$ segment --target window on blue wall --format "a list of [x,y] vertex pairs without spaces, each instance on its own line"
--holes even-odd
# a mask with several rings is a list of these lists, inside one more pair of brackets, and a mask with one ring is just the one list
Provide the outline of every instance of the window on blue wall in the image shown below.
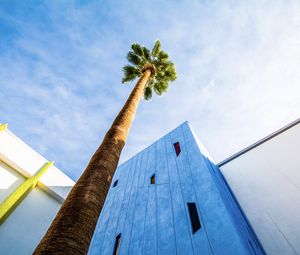
[[177,143],[174,143],[174,148],[176,153],[176,157],[177,156],[180,154],[181,150],[179,142],[175,142]]
[[118,180],[117,180],[113,183],[113,187],[116,187],[118,183]]
[[116,236],[115,244],[114,248],[113,255],[118,255],[119,253],[120,244],[121,238],[121,232],[120,234]]
[[197,232],[201,227],[201,226],[198,213],[197,208],[195,203],[187,203],[189,212],[190,219],[191,223],[192,231],[193,234]]
[[155,174],[153,174],[150,179],[150,183],[153,184],[155,184]]

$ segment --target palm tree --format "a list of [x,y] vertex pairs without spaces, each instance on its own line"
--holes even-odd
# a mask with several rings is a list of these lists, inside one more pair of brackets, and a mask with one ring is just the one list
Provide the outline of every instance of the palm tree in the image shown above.
[[138,44],[132,44],[131,49],[128,53],[127,58],[131,65],[127,65],[123,67],[124,74],[123,83],[139,78],[134,88],[125,104],[115,119],[112,125],[106,134],[101,144],[92,157],[87,167],[75,185],[72,189],[45,235],[35,250],[34,254],[86,254],[100,213],[102,209],[110,184],[119,160],[120,155],[125,143],[139,103],[143,95],[147,101],[152,97],[152,91],[159,95],[167,91],[169,81],[174,81],[176,77],[175,65],[170,61],[167,53],[161,49],[160,41],[156,41],[152,51]]

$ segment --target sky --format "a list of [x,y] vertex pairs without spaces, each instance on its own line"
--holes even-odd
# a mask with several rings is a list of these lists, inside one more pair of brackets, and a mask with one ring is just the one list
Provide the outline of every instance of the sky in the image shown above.
[[213,157],[218,162],[300,117],[300,1],[261,1],[192,1],[131,1],[124,0],[106,1],[42,1],[0,0],[0,123],[8,123],[10,130],[72,178],[78,179],[135,84],[121,84],[122,68],[126,63],[126,55],[132,43],[137,42],[150,48],[158,38],[177,68],[178,79],[172,83],[167,94],[155,97],[150,101],[141,102],[120,161],[122,163],[182,123],[188,120],[202,142]]

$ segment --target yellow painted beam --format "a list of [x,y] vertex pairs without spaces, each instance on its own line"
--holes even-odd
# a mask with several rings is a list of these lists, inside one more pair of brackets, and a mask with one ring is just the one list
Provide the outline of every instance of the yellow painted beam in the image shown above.
[[46,162],[41,168],[36,175],[31,177],[27,179],[8,197],[0,204],[0,224],[2,224],[9,215],[26,196],[30,191],[34,188],[41,177],[47,170],[50,166],[52,166],[54,162]]
[[7,129],[8,125],[9,124],[0,124],[0,132]]

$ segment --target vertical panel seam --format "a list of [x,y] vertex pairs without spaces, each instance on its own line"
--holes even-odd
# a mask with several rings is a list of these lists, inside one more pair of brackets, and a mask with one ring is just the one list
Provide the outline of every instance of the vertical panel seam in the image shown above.
[[132,225],[130,233],[129,244],[128,251],[130,251],[131,244],[132,234],[134,221],[135,215],[136,210],[135,209],[137,197],[137,195],[139,187],[140,175],[141,163],[142,159],[143,153],[141,153],[142,155],[141,157],[138,171],[139,171],[138,180],[137,187],[137,191],[135,195],[134,204],[133,208],[134,208],[133,218],[132,221]]
[[[189,167],[190,173],[192,178],[191,179],[196,200],[198,205],[199,205],[199,201],[198,200],[194,183],[193,179],[193,175],[191,169],[190,161],[189,157],[189,153],[188,153],[186,145],[186,141],[184,133],[182,128],[181,126],[181,131],[183,136],[184,142],[185,151],[186,153],[189,165]],[[206,226],[203,214],[201,212],[200,206],[198,206],[200,215],[200,217],[203,221],[204,224],[203,225],[209,245],[212,253],[214,254],[214,252],[211,244],[207,233]]]
[[149,193],[149,187],[147,187],[147,199],[146,208],[144,220],[143,231],[143,235],[142,242],[141,246],[142,248],[141,254],[143,254],[144,247],[145,237],[145,225],[147,224],[145,224],[147,216],[148,205]]
[[[143,233],[142,241],[141,246],[142,246],[142,250],[141,254],[143,254],[144,245],[145,233],[145,224],[147,216],[148,203],[149,193],[149,188],[147,185],[147,194],[146,209],[144,218]],[[145,173],[144,178],[146,174],[146,170],[148,169],[149,151],[149,150],[147,150],[147,160],[145,169]],[[144,180],[143,181],[144,183]]]
[[[105,229],[104,235],[103,242],[101,249],[101,254],[103,251],[104,247],[107,234],[107,228],[111,220],[112,214],[111,212],[109,215],[109,217],[106,224]],[[113,191],[113,200],[111,206],[109,207],[114,209],[112,210],[114,210],[116,206],[114,206],[115,201],[119,187],[117,187],[113,188],[110,184],[110,188],[109,191]],[[118,177],[118,179],[120,179],[122,172],[121,172]],[[122,207],[122,203],[120,209],[121,211]],[[117,229],[118,225],[118,223],[116,226]],[[130,169],[131,167],[131,162],[130,164]],[[115,232],[114,230],[111,232]],[[116,170],[115,174],[117,172]],[[123,202],[123,199],[122,200]],[[118,217],[119,219],[119,216]]]
[[[105,225],[105,232],[103,240],[101,249],[101,253],[100,253],[101,255],[104,248],[104,244],[106,236],[108,223],[110,222],[111,214],[109,214],[109,216]],[[113,196],[113,200],[110,206],[110,208],[112,208],[115,200],[116,195],[116,191],[114,189]]]
[[[176,169],[178,177],[180,190],[181,195],[184,206],[184,210],[187,222],[187,224],[189,224],[189,220],[188,218],[187,211],[186,202],[183,195],[182,186],[181,178],[180,177],[178,167],[177,159],[175,158]],[[191,231],[190,233],[190,228],[188,228],[189,230],[190,241],[193,253],[194,255],[194,250],[192,242]],[[171,141],[173,140],[171,139],[173,138],[169,137]],[[171,135],[170,133],[169,136]],[[172,158],[172,155],[171,156]],[[174,159],[174,156],[173,157]]]
[[119,222],[120,217],[122,208],[124,201],[124,200],[126,193],[127,188],[129,179],[130,177],[130,175],[132,171],[132,160],[130,163],[129,169],[129,173],[127,174],[126,185],[124,190],[124,194],[122,200],[120,208],[120,212],[119,212],[117,221],[116,228],[114,232],[115,232],[115,235],[118,233],[116,232],[118,228]]
[[[127,216],[129,208],[132,195],[133,184],[133,180],[131,183],[129,198],[128,204],[126,210],[125,217],[122,229],[123,232],[126,224]],[[132,173],[132,177],[134,177],[135,170],[137,165],[137,156],[136,154],[135,163],[134,167],[131,167],[134,169]],[[134,159],[133,157],[132,160]],[[120,247],[121,249],[121,246]]]
[[168,156],[166,144],[167,143],[166,139],[164,139],[165,141],[166,160],[166,162],[168,170],[169,187],[170,198],[171,204],[172,214],[173,228],[175,243],[176,250],[176,254],[178,254],[178,250],[176,236],[175,229],[174,212],[172,197],[172,193],[171,186],[170,181],[171,183],[170,175],[169,170],[170,172],[168,160]]

